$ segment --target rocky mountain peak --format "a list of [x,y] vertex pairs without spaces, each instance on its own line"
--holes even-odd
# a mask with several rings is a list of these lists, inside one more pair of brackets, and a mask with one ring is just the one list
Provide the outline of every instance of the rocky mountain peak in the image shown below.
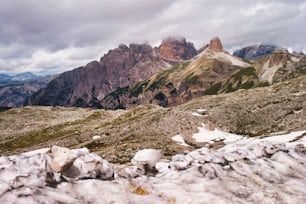
[[222,43],[221,42],[219,38],[220,37],[214,37],[214,38],[210,40],[209,49],[215,52],[221,52],[223,49]]
[[187,60],[193,58],[197,53],[197,51],[194,46],[191,42],[187,42],[185,38],[175,38],[172,37],[164,39],[159,47],[159,52],[162,57],[172,60]]

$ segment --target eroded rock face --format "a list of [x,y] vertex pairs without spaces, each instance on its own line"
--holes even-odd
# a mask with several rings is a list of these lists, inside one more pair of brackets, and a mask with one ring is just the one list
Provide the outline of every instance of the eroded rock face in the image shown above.
[[182,38],[183,39],[173,38],[166,38],[168,39],[164,39],[159,47],[159,51],[160,55],[167,59],[172,60],[188,60],[194,57],[197,53],[197,51],[192,43],[186,41],[186,39]]
[[129,46],[121,45],[118,48],[111,50],[100,59],[100,61],[93,61],[82,67],[63,73],[51,81],[47,86],[47,87],[32,95],[27,104],[40,105],[78,106],[81,107],[100,107],[97,102],[97,101],[102,99],[106,94],[120,87],[123,87],[134,83],[143,80],[168,66],[162,58],[158,54],[156,50],[149,45],[143,44],[130,44]]
[[289,59],[290,61],[290,53],[283,51],[279,50],[274,52],[273,52],[271,56],[270,55],[269,67],[271,67],[275,65],[281,64],[284,65]]
[[219,38],[220,37],[216,37],[210,40],[209,49],[215,52],[221,52],[223,49],[222,43],[221,42]]

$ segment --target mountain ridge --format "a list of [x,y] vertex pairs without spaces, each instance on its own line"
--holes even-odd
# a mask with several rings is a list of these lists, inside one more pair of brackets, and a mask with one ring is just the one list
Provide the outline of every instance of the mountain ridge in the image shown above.
[[[275,51],[268,55],[276,58],[271,60],[267,58],[267,52],[263,53],[264,56],[256,60],[247,61],[240,58],[225,51],[219,38],[215,36],[208,45],[197,51],[193,45],[184,38],[177,39],[173,38],[168,38],[164,39],[159,47],[152,47],[146,44],[130,44],[129,46],[122,44],[102,56],[99,61],[93,61],[82,67],[63,73],[49,83],[46,87],[35,93],[25,102],[25,105],[75,106],[82,107],[105,108],[123,108],[134,107],[140,104],[152,103],[164,106],[169,106],[183,103],[193,98],[208,94],[216,94],[224,92],[236,91],[241,88],[246,89],[269,84],[282,80],[283,75],[298,76],[304,73],[302,69],[297,70],[294,68],[289,69],[290,74],[277,71],[287,64],[287,61],[292,61],[292,66],[297,65],[302,57],[290,57],[295,55],[286,52],[279,54]],[[279,61],[282,56],[288,56],[280,63]],[[279,79],[273,80],[275,73]],[[240,72],[238,71],[242,68],[249,68]],[[266,60],[270,60],[269,64],[265,64]],[[166,82],[167,80],[168,84],[162,84]],[[161,87],[160,91],[156,90]]]

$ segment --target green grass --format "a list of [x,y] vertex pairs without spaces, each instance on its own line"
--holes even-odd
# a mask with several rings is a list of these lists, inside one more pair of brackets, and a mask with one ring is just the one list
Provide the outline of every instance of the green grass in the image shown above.
[[[224,89],[227,93],[236,91],[239,89],[249,89],[255,87],[255,81],[257,81],[259,80],[254,67],[248,67],[243,69],[242,69],[237,72],[230,77],[230,79],[228,79],[224,86]],[[243,83],[244,78],[245,79],[247,79],[247,81]]]
[[254,81],[248,81],[244,83],[240,86],[240,89],[249,89],[255,87],[255,85]]
[[55,126],[49,127],[36,131],[31,131],[21,135],[18,137],[12,140],[8,141],[1,145],[0,150],[1,148],[1,152],[6,152],[17,151],[24,148],[29,147],[54,139],[60,138],[66,136],[68,136],[75,133],[75,130],[70,129],[70,131],[64,128],[68,125],[66,124],[61,124]]
[[[93,123],[93,121],[97,121],[102,120],[103,117],[107,117],[105,112],[97,111],[85,118],[73,121],[66,122],[61,124],[55,125],[37,130],[30,131],[20,135],[13,139],[2,142],[0,146],[0,153],[10,152],[14,152],[25,148],[30,147],[53,140],[71,136],[80,133],[80,127],[85,127]],[[85,132],[87,131],[82,131]]]
[[136,84],[129,89],[130,93],[131,96],[136,97],[144,91],[145,87],[147,87],[147,86],[149,82],[149,80],[144,80],[146,81],[142,81]]
[[219,82],[215,84],[209,88],[203,93],[206,95],[214,95],[218,93],[222,86],[222,82]]
[[198,75],[194,75],[194,73],[189,73],[191,74],[187,75],[183,81],[186,85],[195,85],[199,83],[200,82],[199,77]]
[[270,83],[267,81],[262,81],[256,86],[259,87],[265,87],[270,86]]
[[173,72],[178,72],[185,69],[190,63],[191,62],[185,62],[185,63],[177,65],[174,66],[166,70],[162,71],[159,73],[158,74],[155,81],[151,84],[150,85],[147,89],[153,91],[165,85],[166,85],[167,79],[169,78],[170,74],[175,73]]

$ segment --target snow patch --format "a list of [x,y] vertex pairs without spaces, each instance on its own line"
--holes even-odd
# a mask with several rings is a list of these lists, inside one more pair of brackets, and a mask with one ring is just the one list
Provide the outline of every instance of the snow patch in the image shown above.
[[178,143],[179,145],[184,146],[191,146],[187,144],[184,139],[181,135],[176,135],[172,137],[172,140]]
[[97,135],[95,135],[91,138],[94,140],[97,140],[101,139],[101,136]]
[[201,117],[204,116],[196,112],[192,112],[193,117],[194,116]]
[[201,113],[203,113],[207,111],[207,109],[204,109],[200,108],[196,110],[196,112]]
[[203,142],[212,143],[216,141],[222,141],[225,143],[229,143],[234,142],[243,138],[243,136],[238,135],[225,132],[222,131],[217,129],[211,130],[207,129],[205,125],[206,124],[202,124],[202,127],[198,127],[199,132],[194,134],[193,134],[192,138],[195,139],[196,142]]
[[[304,134],[306,134],[306,130],[302,130],[304,131],[297,131],[286,134],[282,134],[268,137],[261,139],[263,141],[276,142],[283,143],[287,143],[294,140],[299,137],[303,135]],[[302,143],[302,144],[306,145],[306,140],[305,136],[298,140],[298,143]],[[297,142],[291,142],[295,144]]]

